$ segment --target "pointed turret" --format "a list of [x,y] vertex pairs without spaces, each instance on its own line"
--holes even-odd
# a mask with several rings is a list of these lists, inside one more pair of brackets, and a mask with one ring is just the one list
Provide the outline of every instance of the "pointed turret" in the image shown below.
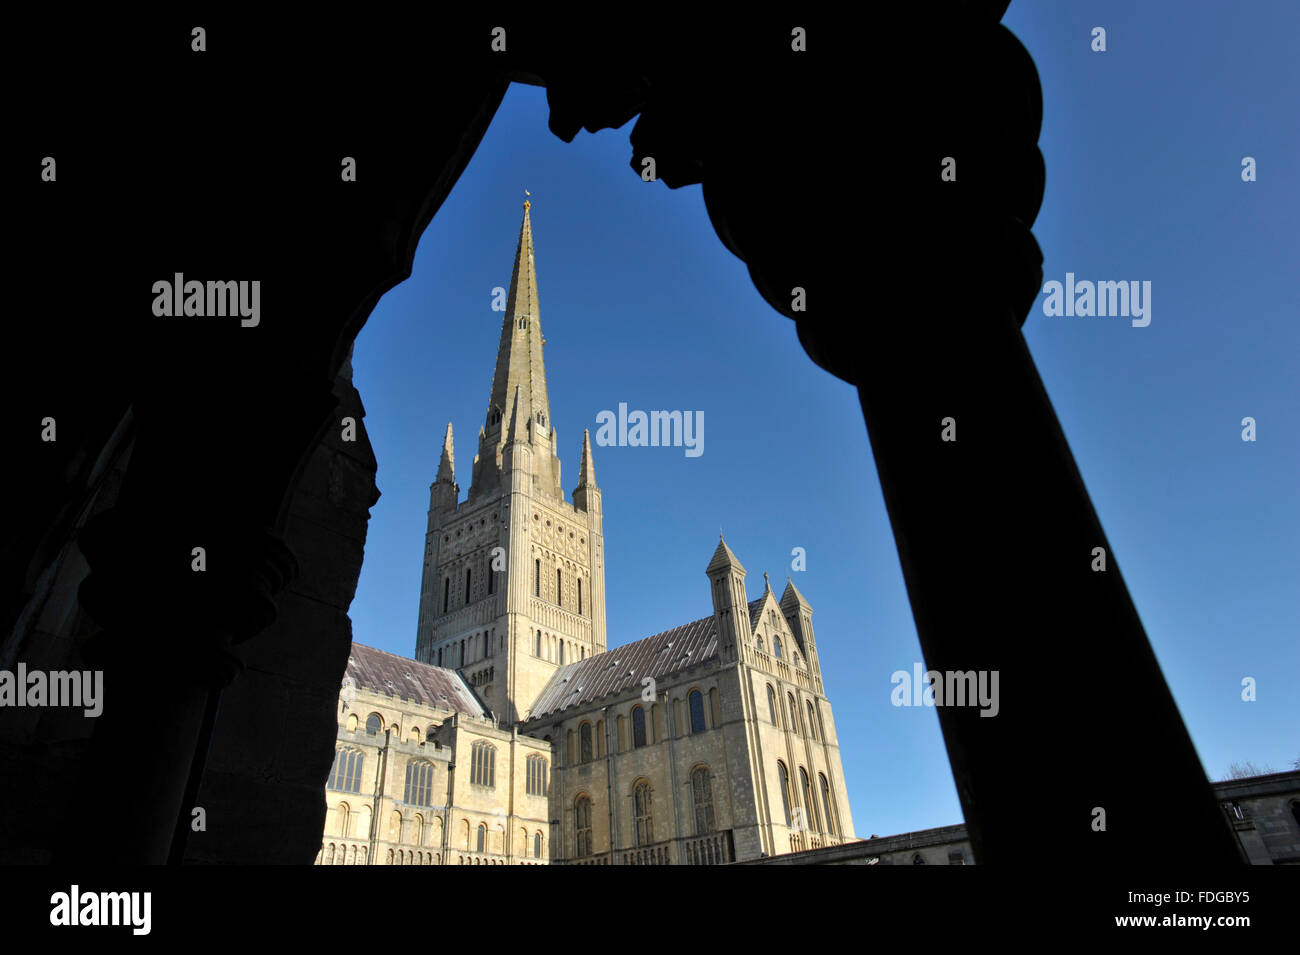
[[749,645],[751,630],[744,582],[746,571],[720,535],[719,543],[705,573],[710,579],[716,629],[719,643],[719,651],[724,660],[735,658],[737,645]]
[[780,601],[782,614],[801,647],[814,679],[816,691],[821,692],[821,677],[820,668],[811,619],[813,611],[811,606],[795,586],[789,577],[788,582]]
[[746,575],[745,569],[727,545],[720,534],[719,544],[706,570],[706,574],[712,576],[715,572],[734,568],[738,570],[742,578]]
[[780,606],[787,616],[799,609],[806,610],[810,615],[813,609],[798,589],[793,585],[792,579],[788,576],[788,582],[780,601]]
[[598,512],[600,508],[601,493],[596,483],[589,431],[584,429],[584,437],[579,468],[579,483],[572,493],[572,501],[576,509],[591,513]]
[[436,480],[441,481],[445,480],[454,484],[454,448],[452,423],[449,422],[446,429],[442,452]]
[[452,424],[449,422],[446,430],[436,479],[431,486],[430,497],[430,528],[436,525],[438,514],[449,509],[455,509],[459,495],[459,489],[454,477],[454,449]]

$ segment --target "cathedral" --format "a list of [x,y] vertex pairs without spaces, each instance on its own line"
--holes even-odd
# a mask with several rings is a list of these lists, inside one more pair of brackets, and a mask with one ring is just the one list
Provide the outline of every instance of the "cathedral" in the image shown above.
[[745,567],[722,539],[706,564],[708,615],[611,650],[606,643],[602,493],[597,483],[589,432],[584,434],[576,485],[566,501],[547,388],[529,202],[525,203],[492,385],[465,501],[455,480],[453,429],[447,425],[438,472],[431,488],[414,660],[354,643],[339,696],[336,756],[326,787],[327,817],[317,864],[561,864],[606,865],[724,864],[856,842],[832,711],[823,686],[809,603],[791,581],[778,598],[767,579],[757,598],[748,598]]

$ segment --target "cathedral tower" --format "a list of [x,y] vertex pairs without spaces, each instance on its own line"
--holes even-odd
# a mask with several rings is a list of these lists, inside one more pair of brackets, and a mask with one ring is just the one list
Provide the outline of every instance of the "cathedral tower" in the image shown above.
[[423,662],[461,670],[497,718],[506,723],[521,721],[558,666],[605,651],[605,603],[601,493],[596,484],[589,436],[584,434],[578,484],[569,503],[564,499],[556,432],[550,417],[529,204],[526,200],[485,421],[479,432],[467,501],[461,502],[455,481],[452,430],[449,423],[438,473],[431,490],[415,658]]

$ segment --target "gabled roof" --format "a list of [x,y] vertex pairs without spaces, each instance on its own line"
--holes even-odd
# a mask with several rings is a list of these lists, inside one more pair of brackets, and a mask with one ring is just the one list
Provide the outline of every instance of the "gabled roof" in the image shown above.
[[382,694],[391,694],[431,706],[439,706],[482,717],[487,715],[487,710],[458,672],[430,665],[353,642],[344,679],[350,678],[354,685]]
[[[711,615],[695,621],[562,667],[553,676],[532,707],[530,720],[586,704],[641,684],[643,678],[650,677],[659,680],[712,659],[717,655],[715,618]],[[747,604],[752,626],[763,600],[759,598]]]

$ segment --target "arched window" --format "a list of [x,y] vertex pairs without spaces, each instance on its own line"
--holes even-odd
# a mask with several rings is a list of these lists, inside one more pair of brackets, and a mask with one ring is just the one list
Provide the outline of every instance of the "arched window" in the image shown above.
[[347,731],[351,733],[357,731],[359,719],[355,713],[349,715],[346,724]]
[[580,577],[577,580],[577,612],[580,616],[583,612],[583,598],[582,581]]
[[471,749],[471,783],[491,788],[495,786],[495,747],[486,742],[480,741],[474,743]]
[[714,829],[714,819],[711,774],[707,767],[697,767],[692,774],[692,789],[695,817],[695,835],[701,835],[711,833]]
[[487,851],[486,847],[487,841],[487,828],[485,824],[480,824],[477,829],[476,844],[476,851],[483,853]]
[[471,589],[471,585],[472,569],[466,568],[464,602],[467,606],[470,601]]
[[449,595],[450,577],[445,577],[444,582],[444,590],[443,611],[444,615],[448,611],[449,603]]
[[405,781],[404,800],[407,804],[428,807],[432,807],[433,779],[433,765],[423,760],[413,760],[407,764]]
[[924,857],[920,853],[916,853],[913,857],[912,862],[913,865],[924,865],[925,861]]
[[783,655],[782,650],[782,643],[779,637],[774,635],[773,638],[773,651],[776,659],[782,659]]
[[339,835],[345,838],[349,837],[350,809],[346,802],[340,803],[337,809],[337,822]]
[[783,762],[778,761],[778,770],[785,825],[789,827],[792,823],[790,808],[789,777],[788,772]]
[[376,713],[371,713],[367,719],[366,726],[366,731],[368,735],[376,735],[383,731],[383,721],[381,716]]
[[777,711],[775,691],[771,684],[767,684],[767,693],[769,708],[770,720],[774,726],[779,726]]
[[634,811],[636,838],[636,846],[641,847],[653,844],[652,792],[650,784],[647,780],[641,780],[634,787]]
[[550,788],[547,784],[546,761],[542,756],[533,755],[528,757],[528,795],[545,795]]
[[821,827],[817,809],[806,770],[800,766],[801,791],[803,804],[806,808],[807,813],[810,818],[805,821],[814,829],[821,832]]
[[592,726],[590,722],[583,722],[580,727],[580,738],[581,762],[585,763],[591,761],[593,757]]
[[808,718],[808,734],[814,741],[818,739],[816,725],[816,721],[813,703],[810,699],[806,703]]
[[834,804],[828,780],[824,774],[819,774],[819,778],[826,823],[826,831],[831,835],[837,835],[837,830],[835,822]]
[[542,833],[539,831],[534,834],[533,854],[534,858],[542,859],[543,843],[543,838]]
[[765,653],[765,647],[764,642],[761,635],[756,635],[756,648],[760,654]]
[[564,665],[566,661],[565,641],[561,640],[559,646],[559,661],[560,665]]
[[575,818],[576,848],[575,855],[580,858],[591,855],[592,851],[591,812],[591,799],[584,794],[578,796],[575,802]]
[[562,606],[562,572],[560,568],[556,568],[556,600],[557,606]]
[[703,694],[698,690],[692,690],[688,696],[688,704],[690,715],[690,725],[692,734],[703,732],[707,729],[704,708],[704,701]]
[[360,789],[362,768],[364,757],[360,751],[349,748],[341,748],[336,753],[336,759],[328,783],[328,788],[346,792],[359,793]]
[[535,656],[540,658],[542,655],[542,633],[539,628],[536,632],[534,652]]
[[423,815],[417,814],[413,821],[411,835],[411,843],[418,846],[423,844],[424,828]]
[[535,559],[535,596],[540,597],[540,559]]
[[787,692],[788,716],[791,731],[797,735],[800,735],[800,721],[799,712],[793,694]]
[[793,662],[795,667],[800,667],[800,660],[799,655],[796,651],[792,651],[792,656]]
[[494,592],[494,583],[496,571],[493,570],[490,564],[486,573],[487,594],[491,596]]
[[646,722],[644,709],[640,706],[636,706],[632,712],[633,736],[633,748],[640,748],[647,745],[646,736]]

